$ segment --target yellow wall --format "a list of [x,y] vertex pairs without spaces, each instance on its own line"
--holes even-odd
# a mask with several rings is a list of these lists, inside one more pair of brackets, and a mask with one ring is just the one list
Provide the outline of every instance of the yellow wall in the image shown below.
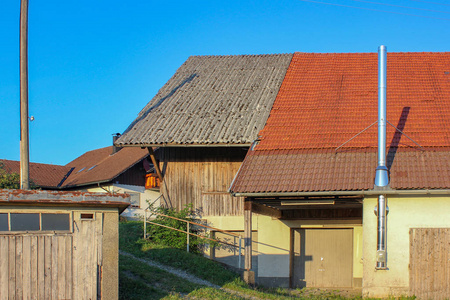
[[129,207],[120,215],[129,218],[136,218],[143,217],[144,213],[144,209],[148,207],[149,204],[153,203],[154,207],[160,206],[163,201],[161,197],[158,199],[160,195],[159,191],[145,189],[144,187],[128,185],[118,184],[112,185],[102,185],[102,187],[93,187],[85,189],[84,191],[91,192],[102,193],[106,193],[106,191],[113,193],[129,193],[131,192],[136,193],[140,193],[140,207]]
[[[354,249],[353,278],[362,278],[363,271],[362,258],[362,225],[357,221],[336,221],[312,220],[308,221],[296,220],[285,220],[281,221],[267,216],[253,214],[252,221],[252,229],[258,231],[258,254],[258,278],[285,278],[284,283],[288,283],[289,275],[290,228],[354,228]],[[210,226],[226,230],[243,230],[244,226],[244,221],[243,216],[215,217],[210,216],[205,217]]]
[[364,198],[363,219],[363,250],[364,266],[363,295],[373,297],[383,297],[390,296],[407,295],[409,291],[409,228],[446,228],[450,227],[450,197],[434,196],[397,196],[388,198],[387,204],[389,208],[389,213],[387,217],[387,264],[388,270],[375,270],[376,262],[377,218],[373,212],[377,202],[377,198],[373,197]]

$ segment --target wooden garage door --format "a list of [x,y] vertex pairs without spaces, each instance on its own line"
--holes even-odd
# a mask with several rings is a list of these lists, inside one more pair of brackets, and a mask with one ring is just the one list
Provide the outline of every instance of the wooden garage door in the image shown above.
[[72,299],[72,234],[14,234],[12,235],[0,235],[0,299]]
[[352,287],[352,282],[353,243],[353,229],[297,229],[294,233],[293,281],[293,287]]

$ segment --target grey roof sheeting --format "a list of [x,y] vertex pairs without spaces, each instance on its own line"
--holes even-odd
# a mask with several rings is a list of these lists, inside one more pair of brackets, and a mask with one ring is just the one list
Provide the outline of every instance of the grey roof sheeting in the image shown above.
[[294,54],[274,54],[270,55],[203,56],[192,56],[181,66],[170,80],[162,87],[154,98],[145,106],[136,119],[116,142],[116,145],[179,145],[188,144],[192,145],[217,144],[250,144],[256,139],[259,132],[264,126],[292,58]]

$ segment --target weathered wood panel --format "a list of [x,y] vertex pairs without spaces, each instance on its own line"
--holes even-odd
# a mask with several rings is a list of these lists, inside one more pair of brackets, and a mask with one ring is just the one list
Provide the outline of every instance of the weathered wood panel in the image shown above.
[[72,258],[72,234],[66,234],[42,235],[32,234],[20,234],[15,235],[0,235],[0,299],[72,299],[72,294],[71,289],[67,290],[62,287],[70,283],[71,277],[66,274],[64,265],[71,268]]
[[433,299],[437,300],[444,299],[449,299],[450,291],[450,228],[412,228],[410,231],[410,294],[415,296],[419,299]]
[[247,150],[243,148],[197,147],[185,148],[167,148],[160,150],[159,157],[164,178],[164,182],[162,183],[161,190],[169,206],[179,209],[183,208],[188,204],[192,203],[194,209],[200,209],[203,216],[234,216],[243,214],[243,198],[232,197],[227,191],[240,167]]

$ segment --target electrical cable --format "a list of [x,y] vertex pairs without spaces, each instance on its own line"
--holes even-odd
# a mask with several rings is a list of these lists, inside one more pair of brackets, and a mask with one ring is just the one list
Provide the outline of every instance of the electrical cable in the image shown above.
[[450,21],[450,19],[448,18],[443,18],[428,16],[405,13],[398,12],[388,11],[377,9],[366,8],[341,4],[331,3],[318,1],[310,0],[298,0],[304,2],[308,2],[322,4],[336,6],[351,8],[366,10],[380,12],[395,14],[410,16],[417,17],[428,18],[433,19]]

